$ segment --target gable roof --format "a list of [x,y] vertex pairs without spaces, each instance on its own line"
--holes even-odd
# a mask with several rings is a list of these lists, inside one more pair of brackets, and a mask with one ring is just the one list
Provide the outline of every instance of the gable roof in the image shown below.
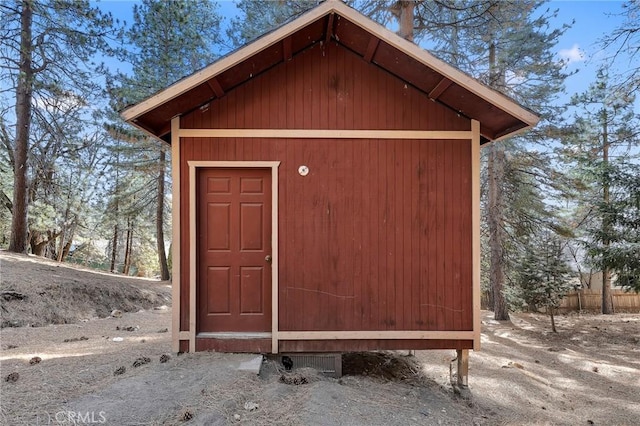
[[415,44],[404,39],[339,1],[325,1],[294,20],[265,35],[253,42],[229,54],[203,69],[177,82],[156,94],[120,112],[123,119],[150,134],[166,141],[170,141],[170,123],[172,118],[190,111],[223,96],[229,91],[278,64],[291,58],[315,43],[334,41],[361,56],[365,61],[380,67],[423,92],[434,101],[444,105],[462,115],[480,121],[483,142],[501,139],[534,126],[539,120],[538,116],[506,96],[482,84],[473,78],[435,57]]

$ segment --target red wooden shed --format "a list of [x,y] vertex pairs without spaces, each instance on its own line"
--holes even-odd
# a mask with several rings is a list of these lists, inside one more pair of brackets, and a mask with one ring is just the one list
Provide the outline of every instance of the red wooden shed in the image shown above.
[[175,351],[292,352],[337,352],[383,349],[455,349],[464,355],[480,346],[480,273],[479,160],[481,144],[502,138],[536,125],[538,116],[436,58],[340,2],[328,0],[291,22],[121,113],[124,119],[171,145],[173,172],[173,347]]

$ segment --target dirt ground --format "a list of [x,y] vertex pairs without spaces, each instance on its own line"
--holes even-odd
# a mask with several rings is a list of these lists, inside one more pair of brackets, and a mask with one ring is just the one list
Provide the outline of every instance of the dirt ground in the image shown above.
[[1,319],[0,328],[72,323],[109,316],[114,309],[123,312],[133,312],[154,307],[171,304],[171,290],[169,282],[163,282],[147,279],[134,278],[97,271],[89,271],[73,264],[61,263],[33,256],[21,256],[0,250],[0,315]]
[[[308,368],[287,373],[277,359],[264,360],[260,376],[236,369],[252,355],[208,353],[176,355],[170,348],[170,291],[166,284],[86,271],[0,251],[0,293],[13,292],[28,296],[22,299],[0,297],[3,326],[0,337],[0,425],[89,424],[128,425],[401,425],[640,425],[640,314],[572,315],[558,317],[558,333],[551,333],[548,319],[542,315],[514,314],[510,322],[494,322],[489,312],[483,312],[482,351],[470,353],[469,391],[459,396],[449,384],[449,366],[455,351],[418,351],[414,357],[398,351],[357,357],[351,374],[338,379],[323,376]],[[103,313],[117,308],[123,315],[114,317]],[[42,324],[54,321],[58,324],[35,327],[13,325]]]

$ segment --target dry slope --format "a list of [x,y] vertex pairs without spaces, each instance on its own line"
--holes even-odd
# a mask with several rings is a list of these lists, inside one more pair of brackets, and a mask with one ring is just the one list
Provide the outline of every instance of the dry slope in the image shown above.
[[63,264],[36,257],[0,251],[0,328],[75,323],[79,321],[94,318],[105,318],[115,309],[125,312],[133,312],[158,306],[171,304],[169,283],[135,278],[88,270],[68,264]]

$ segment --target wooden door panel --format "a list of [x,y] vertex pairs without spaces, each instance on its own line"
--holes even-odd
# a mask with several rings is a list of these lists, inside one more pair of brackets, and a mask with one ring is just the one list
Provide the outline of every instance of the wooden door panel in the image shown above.
[[207,281],[209,285],[207,289],[207,314],[230,314],[230,298],[231,276],[229,267],[208,267]]
[[231,179],[226,177],[212,177],[207,179],[207,187],[209,193],[213,193],[230,194],[231,188]]
[[264,267],[241,267],[241,273],[240,296],[240,314],[263,314],[263,304],[262,295],[264,292],[262,287],[264,283]]
[[263,228],[264,224],[262,223],[264,215],[262,204],[254,203],[243,203],[240,207],[240,250],[244,251],[263,250]]
[[241,193],[248,194],[263,194],[263,179],[259,178],[241,178],[240,183],[240,189]]
[[231,219],[231,205],[228,203],[207,203],[207,219],[208,223],[216,223],[216,226],[208,227],[207,240],[208,250],[227,251],[231,249],[230,245]]
[[252,332],[271,331],[271,266],[266,259],[271,254],[271,169],[199,169],[197,187],[197,264],[198,332]]

